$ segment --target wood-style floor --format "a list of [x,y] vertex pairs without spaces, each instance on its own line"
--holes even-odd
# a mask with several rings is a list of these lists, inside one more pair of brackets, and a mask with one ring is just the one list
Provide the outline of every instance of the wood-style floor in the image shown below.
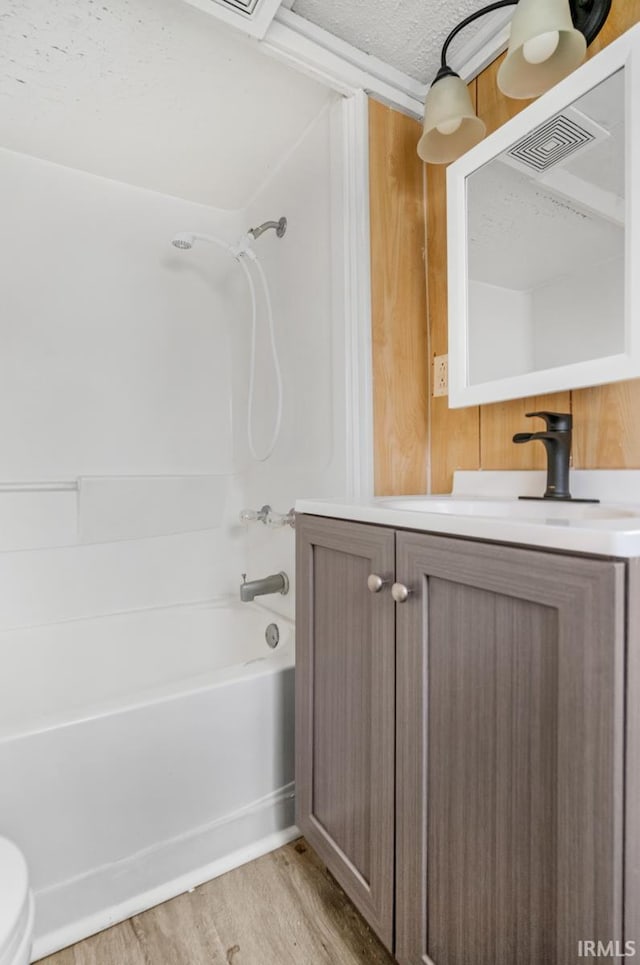
[[194,892],[180,896],[41,961],[41,965],[390,965],[394,962],[305,841],[299,840],[199,887]]

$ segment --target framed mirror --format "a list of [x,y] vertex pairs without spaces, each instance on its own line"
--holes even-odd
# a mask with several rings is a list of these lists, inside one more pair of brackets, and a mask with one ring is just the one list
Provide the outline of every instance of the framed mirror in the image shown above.
[[449,405],[453,407],[481,404],[640,377],[640,25],[614,43],[448,168],[449,348]]

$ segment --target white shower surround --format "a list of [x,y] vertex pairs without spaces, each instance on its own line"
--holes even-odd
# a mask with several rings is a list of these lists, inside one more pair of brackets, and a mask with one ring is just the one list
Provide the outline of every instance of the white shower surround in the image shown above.
[[[170,281],[172,299],[159,300],[162,339],[147,338],[141,356],[153,377],[159,348],[168,367],[181,361],[170,349],[180,321],[194,322],[180,297],[180,287],[193,303],[198,331],[211,335],[202,317],[213,276],[238,303],[230,321],[230,353],[237,353],[235,367],[225,349],[216,359],[231,394],[220,410],[203,405],[195,424],[187,404],[180,417],[187,437],[176,435],[181,462],[163,458],[154,436],[141,445],[117,448],[117,430],[105,433],[112,452],[91,449],[97,470],[83,462],[87,452],[80,444],[74,465],[73,437],[54,448],[46,426],[47,393],[33,392],[44,419],[29,422],[30,439],[12,438],[15,458],[5,458],[5,478],[50,478],[49,454],[65,459],[65,483],[81,477],[77,494],[64,488],[65,525],[42,527],[54,537],[47,547],[33,543],[33,526],[17,535],[28,543],[18,552],[0,551],[0,568],[12,576],[10,605],[0,617],[0,659],[7,667],[15,633],[24,634],[22,695],[30,691],[29,658],[36,659],[38,638],[68,654],[78,633],[87,630],[86,646],[105,661],[110,627],[147,628],[130,639],[154,660],[153,634],[175,606],[184,614],[219,593],[235,592],[241,569],[254,576],[294,567],[294,533],[289,529],[270,533],[257,526],[247,536],[236,523],[239,506],[266,499],[283,511],[298,493],[366,492],[371,482],[371,404],[368,374],[369,300],[366,94],[354,91],[316,117],[246,211],[219,212],[13,154],[9,162],[46,175],[35,192],[20,191],[21,204],[35,204],[46,221],[48,203],[60,206],[60,195],[49,178],[81,183],[85,196],[106,191],[100,259],[108,268],[110,255],[126,238],[125,268],[161,237],[164,278],[140,277],[140,291]],[[268,790],[245,787],[240,799],[147,844],[127,841],[106,860],[94,851],[100,839],[79,836],[76,869],[66,866],[52,827],[42,837],[56,776],[53,761],[74,763],[73,736],[91,753],[97,790],[114,777],[113,788],[148,790],[145,779],[118,785],[118,751],[130,742],[135,717],[150,753],[156,755],[150,786],[164,777],[165,747],[176,761],[213,750],[202,737],[215,719],[214,692],[222,708],[240,682],[215,678],[187,693],[174,663],[171,682],[157,700],[141,693],[120,707],[98,701],[80,725],[71,706],[21,737],[5,735],[2,775],[16,791],[0,815],[0,832],[11,834],[30,859],[40,903],[38,956],[270,849],[294,833],[291,790],[274,771]],[[264,474],[249,469],[242,443],[242,287],[232,265],[191,262],[167,245],[172,233],[194,227],[235,238],[237,227],[283,214],[290,219],[289,243],[264,238],[260,253],[283,287],[295,275],[295,298],[282,298],[278,313],[285,366],[295,369],[309,329],[324,334],[331,348],[322,365],[311,365],[308,381],[316,380],[315,402],[333,408],[328,431],[314,448],[307,423],[296,416]],[[273,655],[266,673],[248,671],[242,686],[271,708],[275,720],[282,721],[293,672]],[[67,259],[83,294],[88,329],[96,309],[107,326],[109,299],[119,294],[116,285],[86,286],[86,239],[78,262]],[[17,250],[24,257],[24,291],[36,299],[42,287],[28,282],[50,266],[46,248],[38,255],[27,232]],[[40,344],[28,326],[39,318],[43,302],[26,311],[27,326],[17,326],[17,368],[31,370],[29,351]],[[151,860],[149,876],[133,885],[134,897],[110,891],[109,870],[130,879],[142,858]],[[75,663],[50,661],[57,689],[78,691]],[[86,204],[75,211],[72,203],[63,220],[54,218],[46,225],[52,239],[67,226],[72,236],[62,240],[73,251],[73,219],[86,213]],[[53,340],[67,368],[62,391],[69,391],[78,345],[73,334],[68,344]],[[22,756],[26,741],[53,741],[55,752]],[[140,316],[114,317],[119,334],[146,321],[143,303]],[[213,414],[220,421],[222,446],[200,431]],[[200,728],[176,730],[172,714],[181,708]],[[101,377],[99,352],[85,387],[91,398]],[[50,320],[52,335],[69,325],[68,305]],[[145,800],[134,806],[132,825],[139,827],[150,812]],[[285,618],[292,613],[292,596],[270,600]],[[202,867],[202,830],[211,837],[210,862]],[[132,437],[125,409],[116,407],[125,440]],[[5,268],[15,271],[15,243],[4,260]],[[48,493],[44,517],[55,515],[56,500]],[[128,660],[121,655],[116,676],[129,675]],[[36,389],[45,388],[51,371],[44,365],[45,380],[32,380]],[[39,495],[31,490],[25,503],[31,514]],[[34,794],[20,768],[29,761]],[[110,393],[119,387],[105,380],[106,418]],[[85,813],[77,771],[78,816]],[[0,186],[10,200],[12,181],[5,177]],[[226,838],[222,852],[214,849],[216,835]],[[56,285],[63,258],[50,273]],[[43,456],[42,464],[28,463],[35,451]],[[247,746],[269,755],[252,737]],[[76,406],[85,406],[84,393],[76,393]],[[218,495],[214,514],[208,490]],[[233,642],[243,640],[239,624]],[[143,205],[153,216],[139,217]],[[128,364],[126,338],[121,349]],[[75,919],[65,914],[75,904]],[[113,753],[102,754],[105,741]]]

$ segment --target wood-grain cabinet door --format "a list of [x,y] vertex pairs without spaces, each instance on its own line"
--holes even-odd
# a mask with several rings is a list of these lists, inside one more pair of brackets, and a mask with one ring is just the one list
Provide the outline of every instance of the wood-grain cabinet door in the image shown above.
[[[394,887],[394,754],[395,648],[394,605],[389,589],[393,580],[395,535],[392,530],[304,515],[297,520],[296,681],[296,765],[297,825],[387,947],[392,948]],[[366,582],[372,573],[389,582],[380,593],[371,593]]]
[[397,534],[397,579],[413,591],[406,603],[397,606],[397,817],[396,956],[403,965],[577,965],[581,961],[579,941],[622,941],[622,770],[623,764],[624,564],[565,556],[411,533]]

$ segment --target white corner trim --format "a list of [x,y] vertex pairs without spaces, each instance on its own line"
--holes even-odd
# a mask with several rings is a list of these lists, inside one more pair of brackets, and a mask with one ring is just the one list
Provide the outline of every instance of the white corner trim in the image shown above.
[[[424,103],[430,83],[425,84],[373,56],[369,55],[293,12],[283,2],[260,45],[264,51],[344,95],[350,96],[358,90],[362,90],[392,107],[421,120],[424,115]],[[476,33],[473,39],[462,44],[449,58],[451,65],[466,82],[470,82],[501,54],[508,46],[512,9],[509,8],[488,19],[488,23]]]
[[285,8],[281,8],[259,46],[263,51],[329,87],[342,95],[351,96],[362,90],[406,114],[420,119],[423,115],[426,86],[401,72],[355,48]]
[[368,77],[376,78],[419,101],[423,101],[426,93],[426,85],[375,57],[366,53],[302,17],[289,10],[281,8],[275,17],[276,22],[283,24],[324,49],[331,51],[338,56],[346,63],[355,67]]
[[334,228],[341,233],[335,246],[337,257],[334,271],[341,298],[335,309],[344,318],[345,394],[347,418],[345,438],[348,494],[353,497],[365,497],[374,494],[373,451],[374,447],[371,324],[371,275],[369,197],[368,114],[368,99],[363,90],[337,104],[332,118],[334,125],[333,191],[335,208]]

